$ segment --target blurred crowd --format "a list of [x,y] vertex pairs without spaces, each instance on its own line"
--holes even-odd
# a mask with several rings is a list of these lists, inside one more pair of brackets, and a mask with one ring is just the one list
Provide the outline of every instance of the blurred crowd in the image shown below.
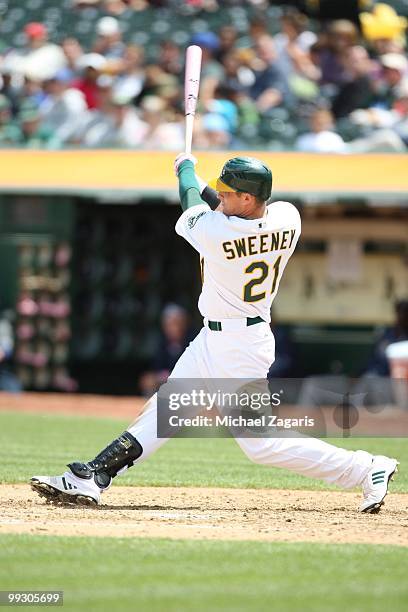
[[[406,49],[406,20],[387,4],[375,4],[371,12],[360,14],[358,24],[345,19],[313,21],[293,6],[280,7],[279,27],[262,12],[262,2],[243,3],[257,6],[244,33],[232,25],[224,25],[216,30],[206,30],[205,16],[201,21],[203,30],[192,34],[188,43],[199,45],[203,51],[200,106],[195,127],[195,145],[197,149],[260,148],[272,150],[295,149],[302,151],[335,153],[381,151],[405,151],[408,144],[408,63]],[[10,47],[3,45],[0,57],[0,146],[42,147],[52,149],[63,147],[121,147],[179,150],[183,147],[183,92],[185,44],[175,42],[170,33],[163,35],[153,56],[123,33],[123,23],[128,11],[155,11],[173,2],[137,0],[73,1],[72,11],[79,14],[93,4],[105,13],[95,21],[87,46],[72,36],[64,38],[62,30],[59,40],[51,39],[44,22],[25,23],[20,46]],[[215,0],[184,3],[208,10],[221,10]]]

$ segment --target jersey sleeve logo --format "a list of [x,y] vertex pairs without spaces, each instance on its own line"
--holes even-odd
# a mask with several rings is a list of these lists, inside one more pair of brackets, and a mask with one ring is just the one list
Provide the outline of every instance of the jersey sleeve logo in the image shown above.
[[208,213],[206,212],[208,211],[204,211],[200,213],[199,214],[188,218],[187,224],[189,229],[192,229],[195,225],[199,219],[201,217]]

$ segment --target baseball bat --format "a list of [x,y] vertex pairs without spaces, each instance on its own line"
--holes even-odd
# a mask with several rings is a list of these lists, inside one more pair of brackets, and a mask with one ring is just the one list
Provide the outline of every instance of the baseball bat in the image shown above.
[[190,154],[192,147],[192,142],[194,118],[196,110],[200,81],[201,62],[202,52],[201,48],[195,45],[192,45],[187,48],[186,55],[185,82],[184,94],[185,96],[185,153]]

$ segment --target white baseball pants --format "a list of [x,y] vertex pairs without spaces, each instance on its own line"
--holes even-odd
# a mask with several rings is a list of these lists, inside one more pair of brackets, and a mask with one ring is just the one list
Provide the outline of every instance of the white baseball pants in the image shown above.
[[[170,378],[186,379],[190,378],[201,379],[223,378],[244,379],[264,379],[275,357],[275,343],[273,335],[267,323],[260,323],[247,327],[245,319],[237,321],[222,321],[223,331],[213,331],[205,326],[183,353],[175,366]],[[285,468],[299,474],[323,480],[347,489],[360,485],[371,467],[373,456],[365,451],[349,451],[307,436],[290,438],[236,438],[237,442],[248,458],[257,463]],[[143,453],[136,463],[147,458],[168,440],[157,436],[157,393],[146,404],[143,412],[128,429],[143,447]]]

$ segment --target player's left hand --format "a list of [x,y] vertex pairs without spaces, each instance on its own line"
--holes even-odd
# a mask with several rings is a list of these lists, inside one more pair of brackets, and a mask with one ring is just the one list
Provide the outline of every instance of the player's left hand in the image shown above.
[[179,168],[182,162],[188,160],[192,162],[194,166],[197,164],[197,160],[192,154],[182,153],[176,157],[176,158],[174,162],[174,170],[177,177],[178,175]]

